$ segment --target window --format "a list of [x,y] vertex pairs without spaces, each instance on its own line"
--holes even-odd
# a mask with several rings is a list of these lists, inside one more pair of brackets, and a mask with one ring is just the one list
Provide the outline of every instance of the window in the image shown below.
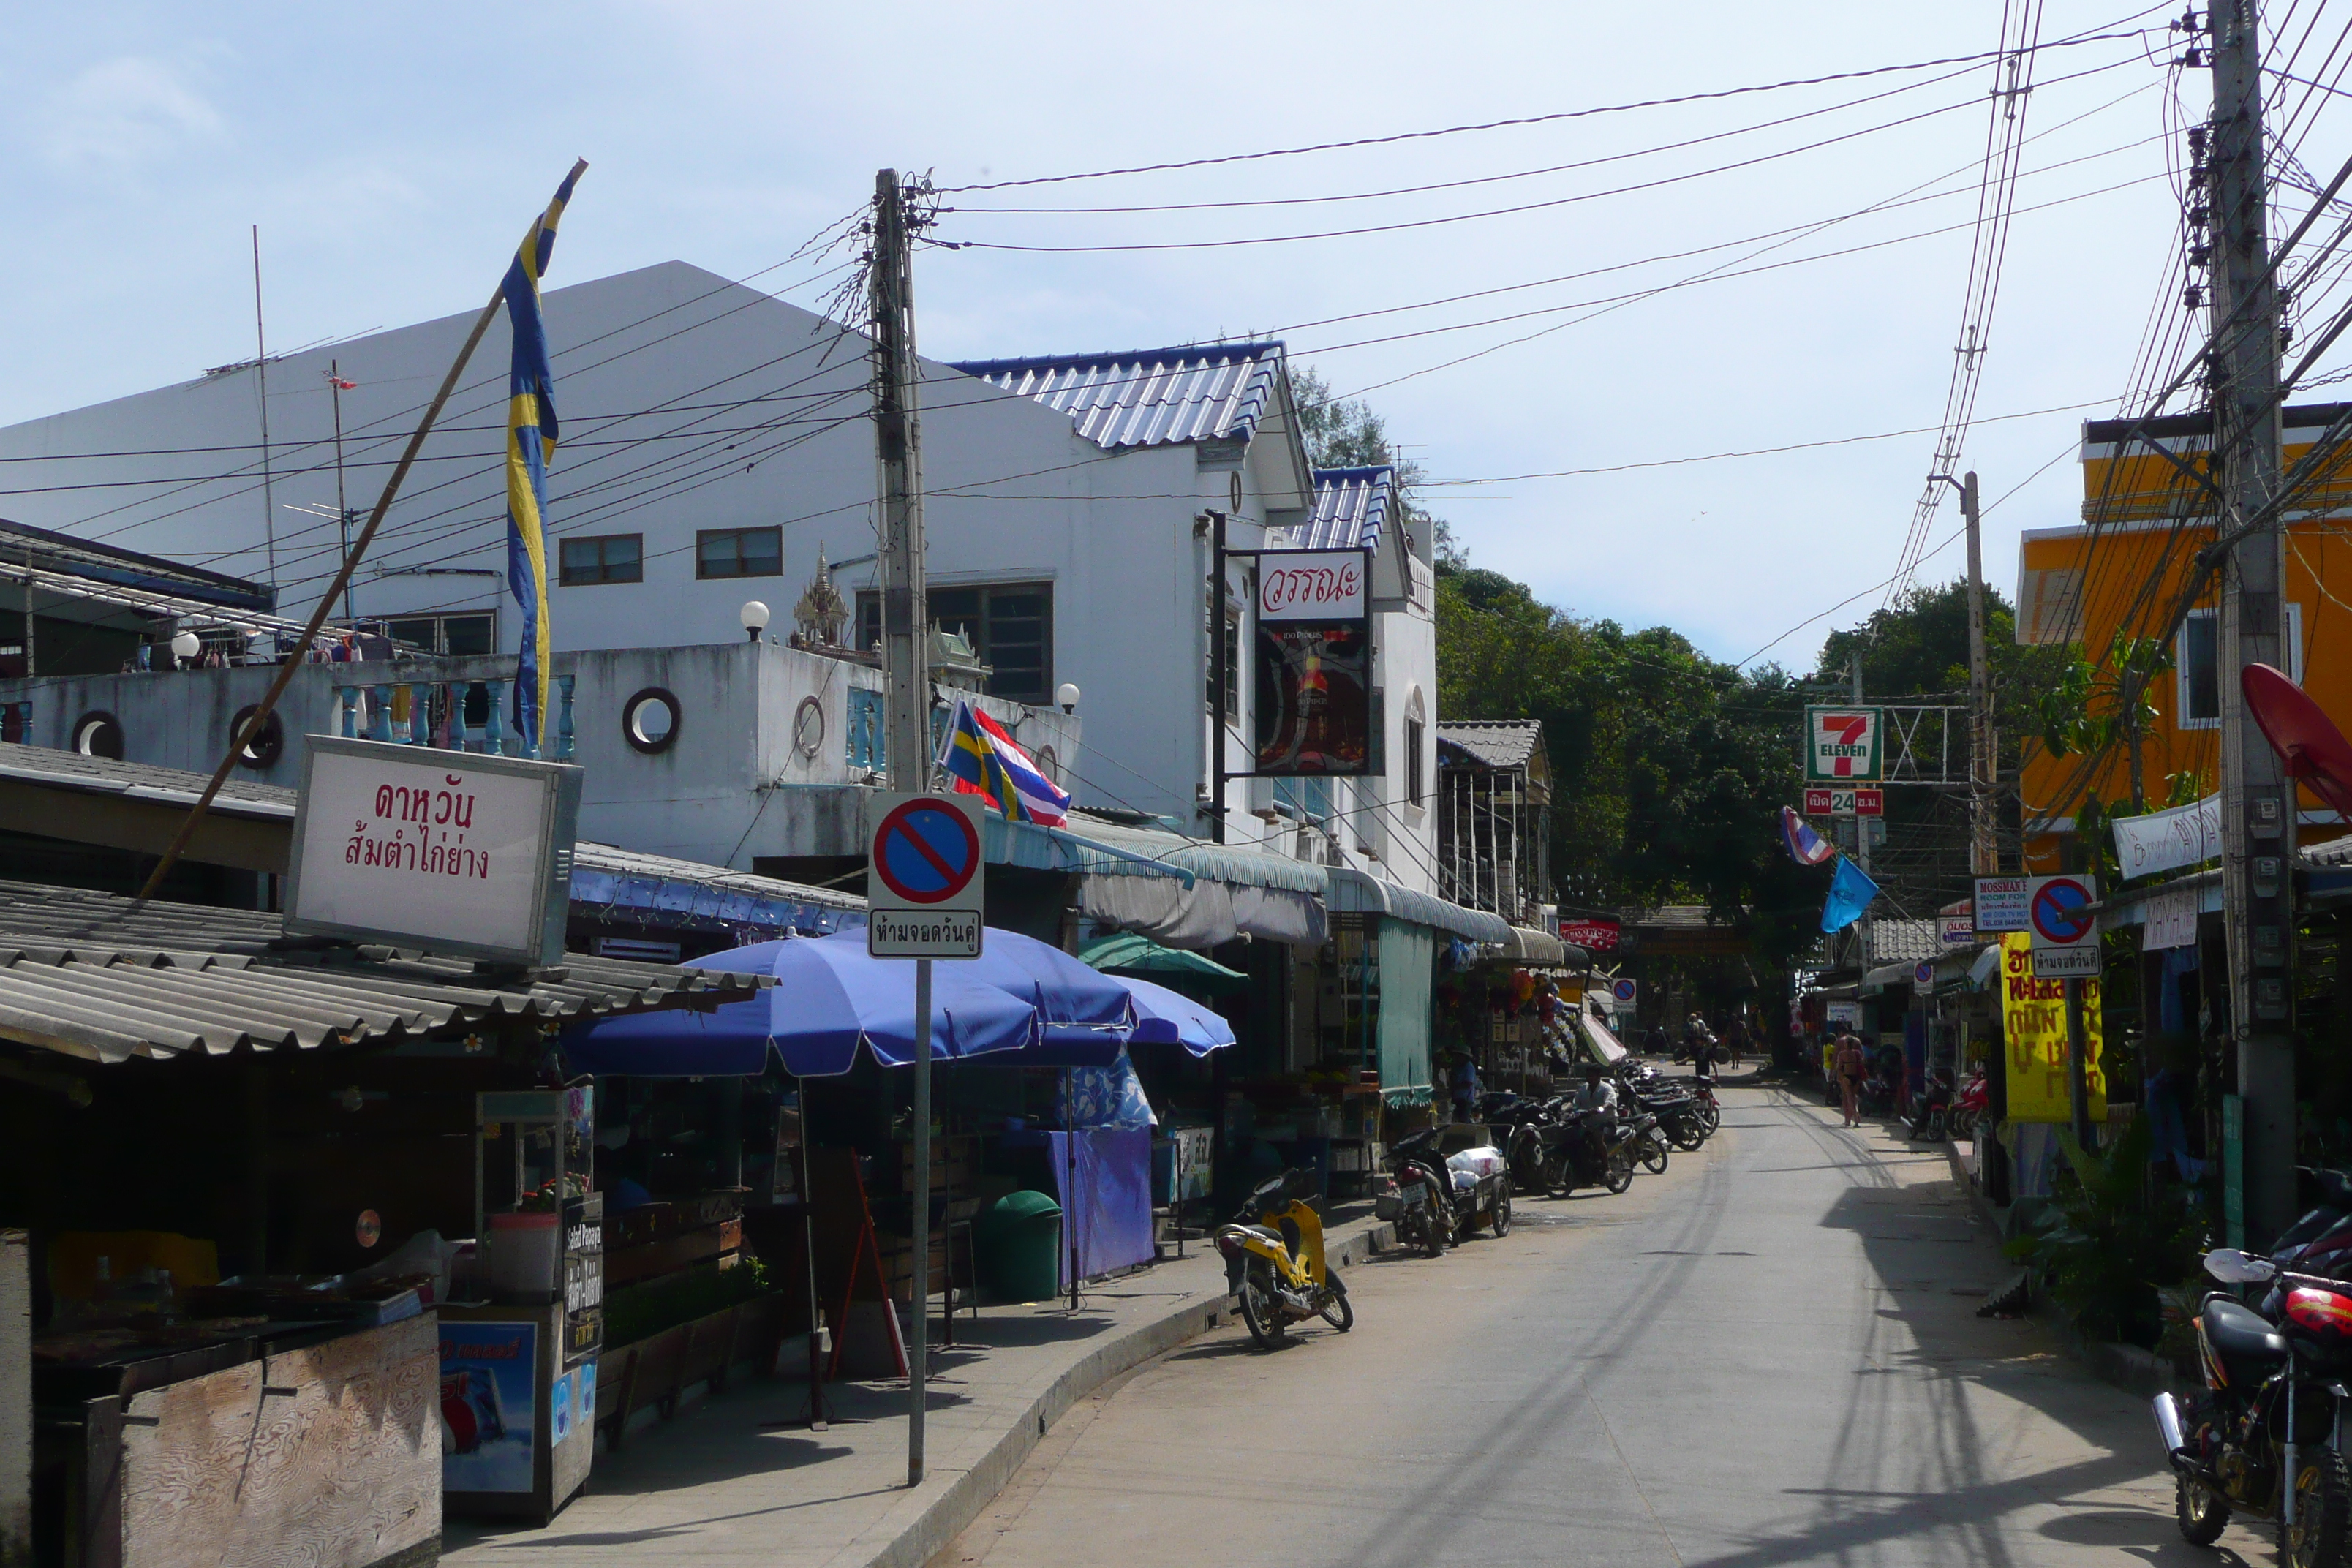
[[697,536],[697,577],[703,579],[724,579],[782,575],[780,527],[761,528],[699,531]]
[[1412,805],[1417,807],[1424,805],[1423,762],[1424,726],[1423,721],[1417,718],[1408,718],[1404,723],[1404,742],[1406,771],[1406,800]]
[[1238,613],[1228,608],[1224,619],[1223,711],[1227,724],[1239,725],[1241,719],[1241,697],[1243,661],[1244,658],[1241,633],[1241,618]]
[[632,533],[583,538],[570,536],[561,541],[560,581],[562,585],[589,585],[641,582],[643,561],[642,534]]
[[392,618],[386,624],[389,637],[425,653],[456,657],[488,655],[497,650],[495,611],[428,616],[409,616]]
[[[2190,610],[2182,626],[2176,650],[2177,681],[2176,727],[2186,730],[2216,729],[2220,723],[2220,615],[2217,609]],[[2304,650],[2302,605],[2290,601],[2285,607],[2286,674],[2299,683],[2303,679]]]
[[[1052,647],[1052,584],[1031,583],[932,588],[928,595],[931,625],[938,629],[960,633],[969,639],[982,663],[992,668],[985,688],[987,694],[1037,706],[1051,702],[1054,688]],[[880,597],[876,590],[865,590],[857,595],[857,621],[860,647],[870,650],[881,637]]]

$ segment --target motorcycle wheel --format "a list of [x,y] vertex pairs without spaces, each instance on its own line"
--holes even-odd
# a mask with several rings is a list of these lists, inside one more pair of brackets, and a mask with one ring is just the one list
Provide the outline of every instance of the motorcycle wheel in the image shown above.
[[2225,1530],[2231,1520],[2231,1510],[2225,1500],[2209,1488],[2184,1476],[2176,1476],[2176,1520],[2181,1534],[2192,1546],[2210,1546]]
[[1445,1248],[1445,1224],[1434,1204],[1425,1200],[1419,1212],[1422,1245],[1424,1256],[1431,1258],[1443,1258]]
[[1512,1199],[1509,1192],[1506,1191],[1498,1195],[1491,1217],[1491,1233],[1494,1237],[1500,1238],[1507,1235],[1512,1224]]
[[1696,1106],[1696,1113],[1702,1131],[1702,1138],[1710,1135],[1719,1128],[1720,1122],[1719,1106],[1702,1099]]
[[[1703,1145],[1706,1140],[1706,1133],[1693,1121],[1687,1119],[1678,1119],[1673,1125],[1669,1133],[1675,1147],[1685,1152],[1694,1152]],[[1657,1168],[1663,1171],[1664,1165],[1663,1159]]]
[[1630,1147],[1622,1145],[1611,1152],[1608,1161],[1604,1185],[1612,1194],[1622,1194],[1631,1187],[1633,1174],[1633,1160]]
[[1321,1309],[1321,1316],[1338,1331],[1344,1333],[1351,1331],[1355,1319],[1344,1283],[1335,1272],[1327,1275],[1328,1284],[1328,1297]]
[[1655,1131],[1640,1142],[1640,1161],[1644,1169],[1654,1174],[1664,1174],[1669,1166],[1669,1156],[1665,1142]]
[[1947,1112],[1939,1108],[1931,1111],[1927,1125],[1927,1141],[1937,1142],[1946,1142],[1949,1135],[1949,1125]]
[[1564,1199],[1570,1195],[1575,1188],[1569,1158],[1562,1154],[1547,1163],[1544,1173],[1544,1189],[1547,1196],[1555,1199]]
[[2352,1516],[2352,1477],[2341,1454],[2323,1447],[2297,1477],[2295,1490],[2295,1524],[2284,1533],[2282,1556],[2290,1568],[2336,1568],[2342,1559],[2347,1533],[2347,1518]]
[[1237,1295],[1241,1315],[1253,1342],[1262,1350],[1275,1350],[1283,1342],[1286,1329],[1279,1307],[1262,1265],[1254,1265],[1246,1270]]

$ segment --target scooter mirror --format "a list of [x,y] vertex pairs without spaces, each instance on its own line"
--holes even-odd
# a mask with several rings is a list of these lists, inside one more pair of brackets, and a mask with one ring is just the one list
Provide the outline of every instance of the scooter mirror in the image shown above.
[[2267,1260],[2250,1258],[2238,1248],[2220,1248],[2208,1253],[2203,1260],[2206,1272],[2216,1279],[2225,1283],[2260,1283],[2272,1279],[2276,1274],[2276,1268]]

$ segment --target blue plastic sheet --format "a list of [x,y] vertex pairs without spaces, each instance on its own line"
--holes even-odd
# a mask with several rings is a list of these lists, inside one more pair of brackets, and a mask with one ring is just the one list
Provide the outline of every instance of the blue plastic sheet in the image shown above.
[[[1057,1194],[1076,1242],[1081,1279],[1153,1260],[1149,1130],[1045,1133]],[[1069,1289],[1067,1247],[1061,1261],[1063,1289]],[[1075,1181],[1069,1164],[1071,1139],[1077,1141]]]

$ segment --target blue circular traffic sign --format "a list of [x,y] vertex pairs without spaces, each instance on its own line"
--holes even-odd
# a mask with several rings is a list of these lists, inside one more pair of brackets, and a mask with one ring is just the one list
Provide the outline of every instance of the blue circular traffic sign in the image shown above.
[[2028,913],[2034,933],[2047,942],[2063,945],[2074,944],[2087,936],[2096,922],[2095,915],[2086,909],[2093,900],[2089,889],[2081,881],[2063,877],[2050,879],[2034,891]]
[[936,905],[955,897],[970,886],[981,864],[981,841],[967,815],[955,805],[938,798],[906,801],[888,813],[876,830],[872,867],[888,891],[917,905]]

